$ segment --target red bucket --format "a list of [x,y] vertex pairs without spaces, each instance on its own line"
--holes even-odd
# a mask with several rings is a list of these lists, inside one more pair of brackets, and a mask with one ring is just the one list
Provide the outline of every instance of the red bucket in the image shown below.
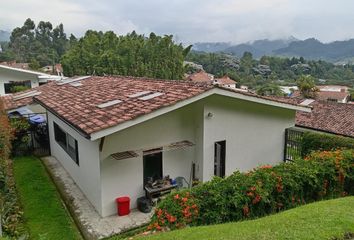
[[130,198],[126,196],[127,197],[122,197],[116,198],[116,200],[118,215],[121,216],[128,215],[130,212]]

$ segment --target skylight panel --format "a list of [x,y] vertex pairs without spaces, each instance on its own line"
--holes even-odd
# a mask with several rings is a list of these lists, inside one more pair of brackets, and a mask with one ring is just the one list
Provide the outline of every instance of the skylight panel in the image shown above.
[[152,99],[159,96],[164,95],[164,93],[157,92],[155,93],[149,94],[149,95],[138,98],[141,100],[145,100],[143,101],[147,100]]
[[304,100],[304,101],[300,103],[300,105],[307,106],[316,100],[311,99],[308,99]]
[[128,96],[130,98],[134,98],[146,95],[152,92],[150,91],[141,91],[143,92],[139,92]]
[[116,99],[118,100],[114,100],[110,101],[97,105],[97,107],[101,108],[105,108],[111,106],[121,103],[123,101]]
[[33,91],[28,92],[18,95],[14,96],[13,99],[15,100],[19,100],[24,98],[36,96],[42,93],[36,90]]
[[88,78],[91,76],[81,76],[83,77],[79,77],[72,79],[73,78],[65,79],[55,82],[58,84],[56,85],[63,85],[69,83],[71,83],[83,80]]
[[82,86],[82,83],[80,82],[73,82],[69,84],[72,86],[77,87]]

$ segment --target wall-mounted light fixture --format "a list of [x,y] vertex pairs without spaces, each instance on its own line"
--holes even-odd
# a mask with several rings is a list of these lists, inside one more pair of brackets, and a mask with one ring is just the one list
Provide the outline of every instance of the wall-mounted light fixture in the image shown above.
[[213,113],[209,112],[207,115],[208,118],[212,118],[213,117]]

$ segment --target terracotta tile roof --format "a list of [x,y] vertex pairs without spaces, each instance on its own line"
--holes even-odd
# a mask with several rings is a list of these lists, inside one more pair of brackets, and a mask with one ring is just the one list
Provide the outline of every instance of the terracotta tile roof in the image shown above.
[[223,76],[222,78],[218,78],[216,79],[218,84],[228,85],[231,84],[236,84],[236,81],[233,80],[227,76]]
[[14,109],[34,103],[33,102],[33,96],[23,97],[25,98],[16,99],[17,97],[22,95],[26,93],[29,93],[35,91],[41,92],[48,91],[45,89],[48,89],[52,86],[50,85],[56,84],[52,81],[51,81],[46,84],[41,85],[41,86],[29,89],[25,91],[17,92],[19,93],[9,94],[4,96],[0,96],[0,99],[3,101],[4,105],[4,109],[8,111]]
[[334,99],[340,101],[341,101],[346,98],[349,97],[350,94],[346,92],[342,92],[326,91],[318,91],[316,95],[316,99],[322,101],[327,101],[329,99]]
[[297,111],[296,116],[296,125],[302,127],[333,133],[346,136],[354,137],[354,105],[350,104],[337,103],[323,102],[316,101],[311,104],[313,108],[312,113],[301,112],[303,111]]
[[[81,81],[81,86],[73,86],[69,83],[61,85],[53,84],[39,95],[34,97],[36,101],[42,104],[45,108],[58,115],[71,124],[85,133],[89,134],[111,127],[166,106],[172,105],[180,101],[193,97],[213,88],[212,84],[182,81],[153,80],[144,78],[122,77],[90,77]],[[148,95],[147,94],[136,97],[132,97],[132,95],[148,91],[155,93],[163,93],[151,99],[143,100],[138,98]],[[119,100],[122,102],[106,107],[101,108],[97,106],[115,100]]]
[[213,78],[212,76],[204,71],[201,71],[194,73],[190,75],[186,78],[186,80],[196,82],[212,82]]

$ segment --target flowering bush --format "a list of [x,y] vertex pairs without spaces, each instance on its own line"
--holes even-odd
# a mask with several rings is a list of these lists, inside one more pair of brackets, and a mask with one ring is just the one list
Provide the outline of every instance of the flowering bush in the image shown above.
[[[274,167],[269,165],[259,167],[246,173],[236,172],[224,179],[216,177],[210,181],[199,185],[193,188],[188,192],[177,192],[170,195],[159,204],[149,229],[161,230],[165,228],[173,229],[187,225],[202,225],[220,223],[260,217],[266,215],[294,207],[303,204],[319,200],[354,194],[354,149],[349,150],[343,150],[316,152],[312,153],[304,159],[298,159],[290,163],[282,163]],[[188,210],[195,209],[192,216],[183,214],[188,205]],[[188,200],[182,200],[186,195]]]
[[181,228],[185,226],[194,222],[199,214],[199,210],[194,198],[189,191],[182,191],[175,194],[168,195],[168,197],[161,202],[155,211],[155,215],[153,216],[152,223],[148,226],[148,230],[160,230]]

